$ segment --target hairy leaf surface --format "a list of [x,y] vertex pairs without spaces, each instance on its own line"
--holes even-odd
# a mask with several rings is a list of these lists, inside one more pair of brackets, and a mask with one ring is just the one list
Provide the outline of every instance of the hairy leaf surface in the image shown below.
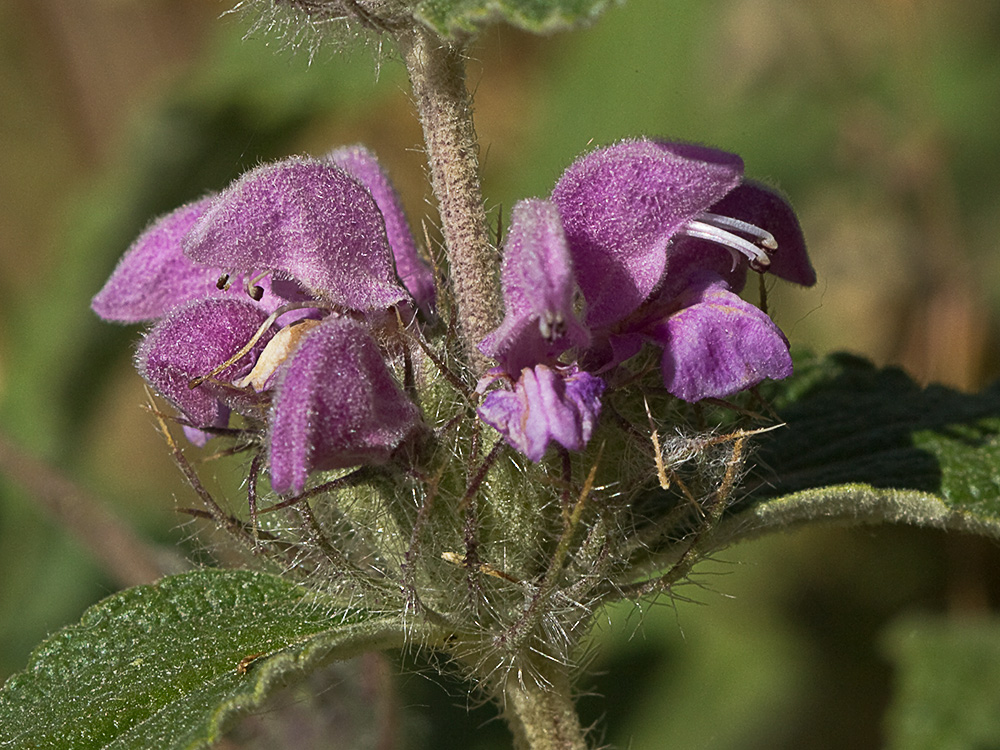
[[475,32],[486,22],[503,21],[525,30],[537,33],[545,33],[568,28],[594,20],[604,9],[613,4],[614,0],[420,0],[415,4],[414,15],[443,36]]
[[855,356],[839,354],[799,364],[795,376],[775,386],[770,398],[786,426],[762,436],[758,443],[756,474],[749,482],[750,494],[737,505],[719,533],[736,538],[819,520],[865,523],[891,522],[967,531],[1000,538],[1000,384],[974,395],[939,386],[921,387],[899,369],[879,369]]
[[199,748],[217,740],[230,720],[259,706],[271,691],[327,660],[348,658],[364,650],[402,645],[403,633],[399,620],[365,611],[338,608],[298,586],[270,574],[236,570],[203,570],[162,579],[158,584],[139,586],[116,594],[87,610],[80,622],[54,634],[35,651],[25,671],[11,677],[0,692],[0,748],[136,748]]

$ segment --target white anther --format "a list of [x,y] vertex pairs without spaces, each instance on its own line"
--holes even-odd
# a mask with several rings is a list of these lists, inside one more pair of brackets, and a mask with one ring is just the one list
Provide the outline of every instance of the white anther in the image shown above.
[[544,339],[549,342],[553,342],[562,337],[566,334],[567,327],[561,313],[550,311],[546,311],[538,319],[539,332]]

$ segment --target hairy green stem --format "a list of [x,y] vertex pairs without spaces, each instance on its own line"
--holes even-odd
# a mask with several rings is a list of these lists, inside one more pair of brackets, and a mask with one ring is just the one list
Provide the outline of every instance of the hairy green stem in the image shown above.
[[574,705],[567,667],[551,661],[546,667],[546,673],[541,677],[549,683],[541,686],[534,678],[526,676],[522,682],[511,674],[504,689],[504,715],[514,736],[517,750],[588,750],[584,734]]
[[407,67],[423,131],[433,191],[437,200],[450,271],[451,284],[458,311],[460,331],[471,366],[479,375],[487,369],[489,363],[476,349],[477,342],[497,327],[503,309],[498,280],[498,257],[490,242],[480,184],[477,140],[473,122],[471,98],[466,88],[464,47],[446,42],[422,26],[398,34],[397,40]]
[[[416,105],[422,125],[433,191],[437,199],[462,341],[470,364],[476,374],[483,374],[490,364],[478,351],[475,344],[498,326],[503,309],[499,280],[499,257],[490,241],[480,183],[477,140],[473,122],[471,98],[466,87],[464,46],[450,43],[420,26],[397,33],[397,41],[408,71]],[[568,668],[555,660],[521,671],[511,670],[495,690],[519,750],[587,750],[584,735],[573,701]]]

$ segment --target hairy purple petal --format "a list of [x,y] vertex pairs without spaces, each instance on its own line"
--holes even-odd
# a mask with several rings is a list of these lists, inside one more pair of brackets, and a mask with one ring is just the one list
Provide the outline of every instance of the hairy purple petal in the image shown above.
[[433,306],[435,299],[434,277],[430,268],[418,252],[398,195],[373,153],[363,146],[357,145],[338,149],[328,155],[327,159],[356,178],[370,191],[384,218],[387,237],[393,253],[397,275],[420,308],[427,314]]
[[212,200],[211,196],[183,206],[155,220],[129,248],[102,289],[92,300],[92,309],[105,320],[132,323],[157,319],[171,309],[187,302],[207,296],[216,290],[216,282],[219,276],[219,270],[195,264],[183,255],[182,239],[198,219],[204,214]]
[[689,286],[693,277],[712,273],[723,279],[731,291],[737,293],[745,287],[749,266],[746,258],[734,259],[733,254],[726,248],[716,243],[682,235],[675,238],[668,249],[666,270],[660,284],[650,296],[650,304],[655,304],[660,300],[671,300],[683,293]]
[[569,450],[581,451],[589,440],[600,411],[600,397],[606,385],[601,379],[575,367],[565,370],[550,368],[544,364],[522,370],[513,391],[495,390],[487,393],[477,411],[481,418],[500,432],[510,445],[533,461],[540,461],[550,441],[554,440]]
[[755,385],[766,378],[780,379],[791,375],[792,364],[786,339],[767,315],[728,290],[725,282],[712,274],[705,274],[679,301],[681,309],[668,317],[650,331],[650,335],[664,349],[661,365],[664,384],[669,392],[691,403],[707,397],[722,398]]
[[304,489],[309,472],[315,469],[331,469],[385,462],[396,448],[422,424],[418,408],[401,390],[389,371],[375,342],[361,325],[349,319],[331,317],[308,333],[287,362],[273,402],[270,436],[270,470],[272,487],[277,493],[300,492]]
[[[217,284],[223,272],[221,268],[195,263],[183,254],[183,242],[189,231],[206,211],[214,198],[210,196],[201,200],[181,207],[153,222],[127,251],[102,289],[92,300],[92,307],[97,314],[106,320],[128,323],[156,320],[175,308],[195,300],[210,297],[228,297],[250,301],[242,275],[234,276],[226,289],[220,289]],[[290,301],[309,299],[294,282],[263,278],[254,283],[264,291],[258,305],[269,313]]]
[[667,245],[675,233],[686,223],[713,205],[740,183],[744,166],[739,156],[701,146],[640,140],[628,141],[590,153],[573,164],[560,179],[551,195],[561,213],[579,284],[588,305],[586,323],[592,328],[609,325],[631,314],[658,284],[664,271]]
[[311,159],[293,158],[254,169],[221,193],[187,236],[184,251],[193,261],[237,272],[249,273],[274,272],[280,277],[294,279],[319,298],[349,309],[363,311],[383,309],[410,298],[396,279],[391,248],[388,243],[383,217],[369,191],[341,168]]
[[571,260],[557,207],[549,201],[527,200],[515,204],[504,253],[502,278],[506,315],[500,326],[478,345],[482,353],[496,359],[508,373],[518,373],[524,368],[546,361],[573,346],[584,346],[590,337],[578,320],[573,308],[574,279]]
[[[222,426],[229,413],[228,407],[220,402],[220,396],[224,397],[225,389],[209,381],[192,390],[188,385],[193,378],[206,375],[235,354],[250,340],[268,316],[260,307],[249,301],[213,298],[192,302],[171,312],[152,328],[140,344],[136,357],[136,366],[142,376],[162,395],[170,401],[197,427]],[[248,372],[271,336],[269,332],[255,344],[253,350],[216,376],[215,380],[229,382]]]

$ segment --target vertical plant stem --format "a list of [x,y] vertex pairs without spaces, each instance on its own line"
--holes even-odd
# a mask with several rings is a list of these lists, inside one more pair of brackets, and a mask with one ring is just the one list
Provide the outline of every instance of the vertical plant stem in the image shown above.
[[505,717],[514,736],[516,750],[588,750],[584,735],[573,701],[568,671],[565,666],[552,662],[546,666],[545,678],[550,683],[542,686],[530,677],[521,682],[511,675],[504,690],[505,708]]
[[408,72],[423,131],[433,190],[437,199],[462,338],[470,364],[478,375],[486,370],[488,362],[476,349],[477,342],[497,326],[503,308],[499,287],[498,258],[490,242],[480,184],[477,140],[473,122],[471,97],[466,89],[464,47],[447,42],[421,26],[401,32],[397,38]]

